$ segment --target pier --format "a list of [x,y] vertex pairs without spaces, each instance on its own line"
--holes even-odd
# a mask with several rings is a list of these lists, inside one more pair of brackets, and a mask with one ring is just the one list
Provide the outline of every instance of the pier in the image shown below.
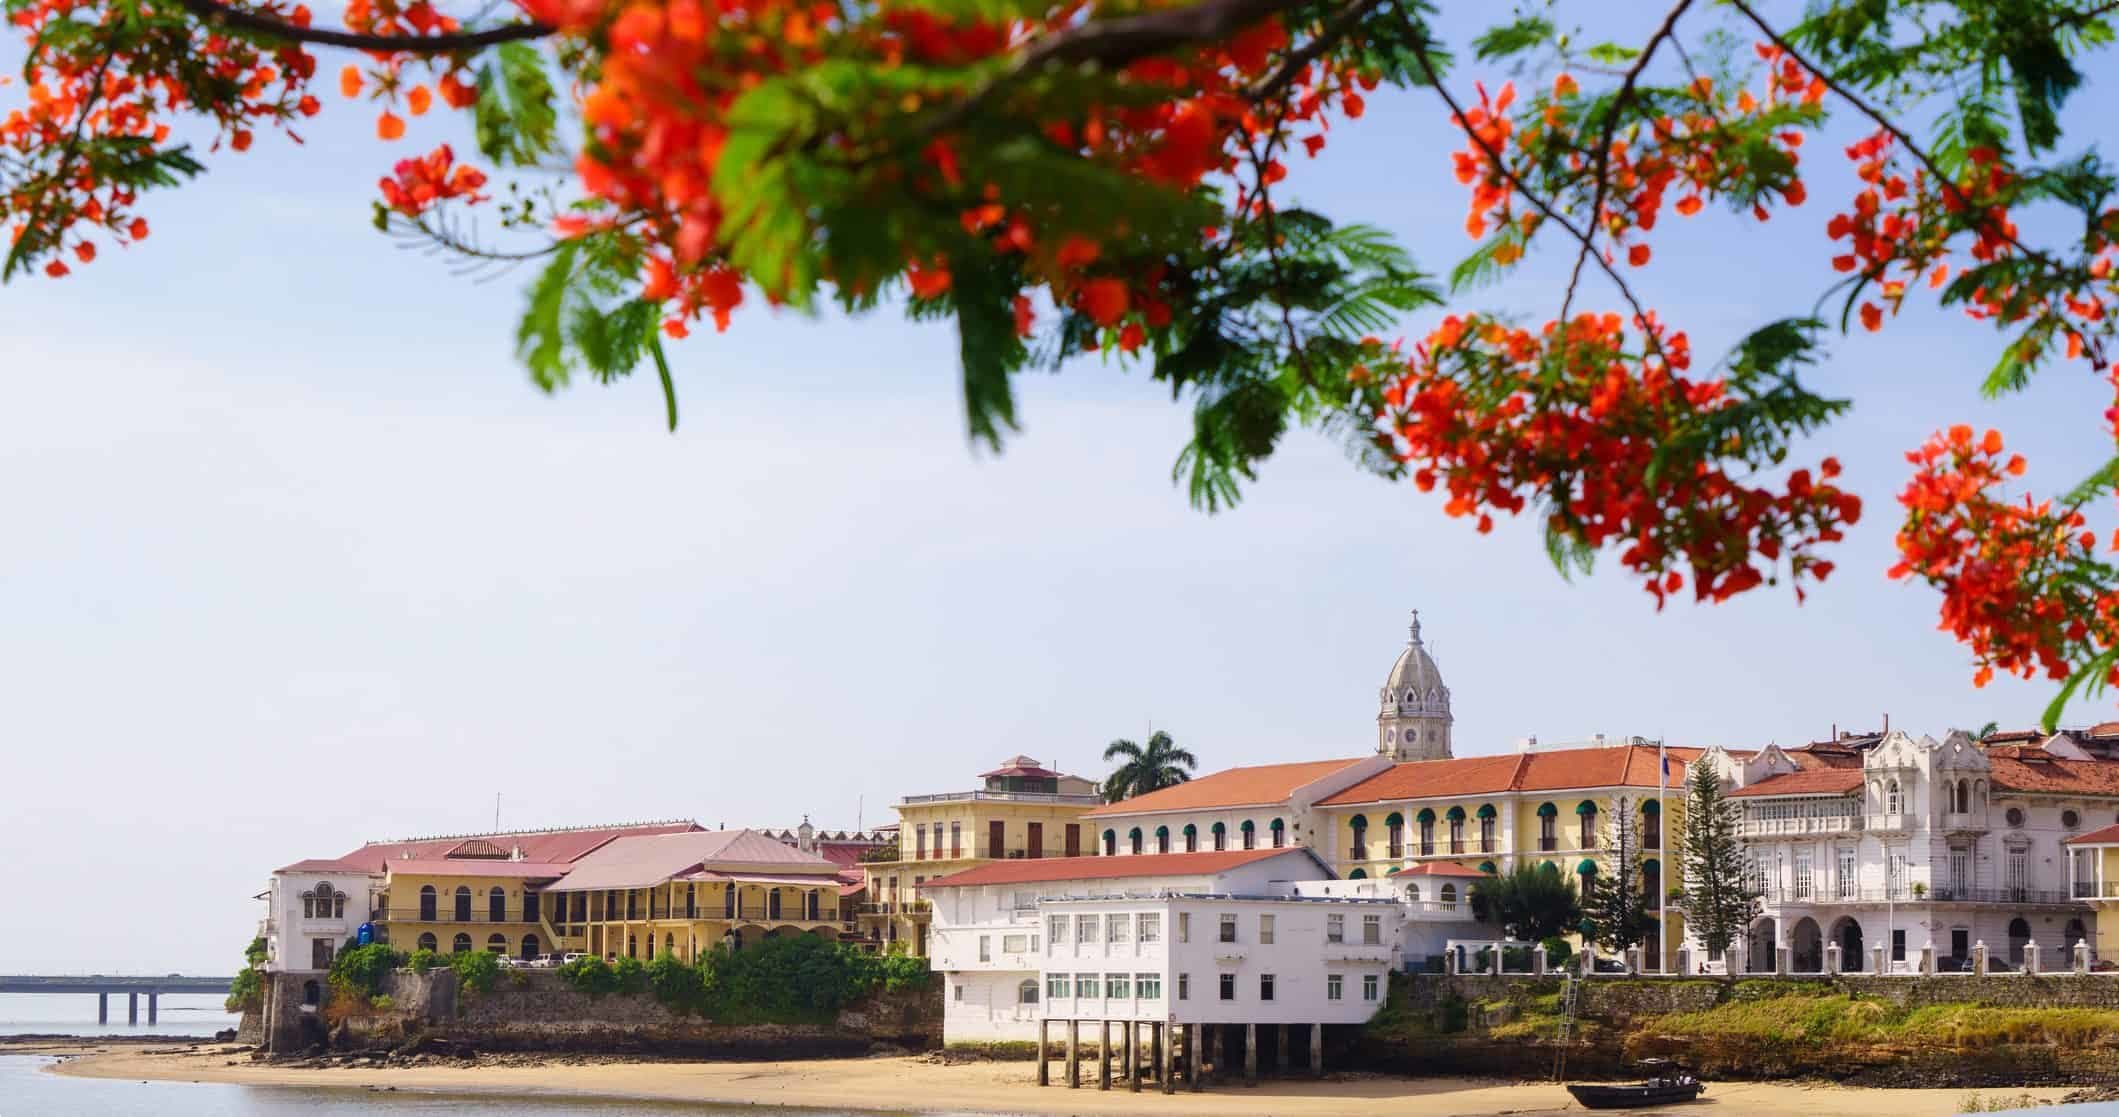
[[0,975],[0,993],[43,994],[95,994],[98,1000],[98,1024],[109,1023],[109,997],[115,992],[128,997],[128,1024],[138,1024],[140,996],[147,997],[147,1022],[151,1025],[158,1022],[158,999],[161,994],[192,994],[225,995],[230,991],[233,979],[229,977],[212,977],[171,974],[163,976],[52,975]]

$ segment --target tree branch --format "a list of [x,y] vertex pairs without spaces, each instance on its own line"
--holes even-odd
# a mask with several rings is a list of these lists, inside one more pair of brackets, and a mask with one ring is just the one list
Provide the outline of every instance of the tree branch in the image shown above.
[[1595,187],[1588,219],[1590,239],[1584,240],[1576,258],[1562,303],[1560,320],[1564,323],[1571,308],[1586,258],[1593,250],[1593,239],[1602,222],[1602,210],[1608,191],[1609,155],[1619,117],[1634,96],[1638,80],[1662,43],[1673,37],[1676,23],[1693,0],[1679,0],[1667,13],[1662,23],[1644,46],[1642,52],[1625,74],[1604,122],[1599,141],[1593,154],[1595,159]]
[[480,49],[507,42],[541,39],[556,33],[556,27],[538,22],[513,23],[477,31],[418,36],[383,35],[326,28],[305,28],[253,10],[227,5],[214,0],[178,0],[183,7],[204,22],[299,43],[333,46],[392,54],[433,55]]
[[1289,53],[1276,71],[1244,93],[1251,101],[1262,101],[1275,95],[1285,88],[1311,63],[1337,43],[1381,0],[1348,0],[1316,34],[1301,47]]

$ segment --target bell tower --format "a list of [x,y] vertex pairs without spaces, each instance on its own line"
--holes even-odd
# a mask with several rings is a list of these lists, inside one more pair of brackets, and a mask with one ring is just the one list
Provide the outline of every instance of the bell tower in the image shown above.
[[1378,716],[1378,753],[1398,761],[1444,759],[1452,757],[1450,734],[1452,722],[1449,691],[1423,642],[1417,609],[1411,615],[1408,643],[1396,660],[1380,693],[1380,710]]

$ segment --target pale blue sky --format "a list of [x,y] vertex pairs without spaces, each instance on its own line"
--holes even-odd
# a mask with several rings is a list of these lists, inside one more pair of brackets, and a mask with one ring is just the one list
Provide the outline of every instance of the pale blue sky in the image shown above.
[[[2002,426],[2033,456],[2032,482],[2059,489],[2098,464],[2099,386],[2078,369],[2051,373],[2031,396],[1997,405],[1974,390],[1996,344],[1986,330],[1921,304],[1881,335],[1837,339],[1816,383],[1857,399],[1857,411],[1803,451],[1840,456],[1870,512],[1839,552],[1840,573],[1800,608],[1783,589],[1658,614],[1632,581],[1607,569],[1571,585],[1555,576],[1527,522],[1480,537],[1429,497],[1358,473],[1320,438],[1294,437],[1240,509],[1214,518],[1192,511],[1168,479],[1186,419],[1145,377],[1090,360],[1021,381],[1024,432],[999,459],[970,450],[962,436],[951,333],[881,317],[850,323],[747,308],[727,335],[704,334],[673,349],[685,423],[665,435],[653,379],[541,397],[513,361],[509,341],[524,276],[476,286],[397,248],[366,225],[374,177],[414,147],[374,144],[367,113],[332,99],[300,152],[270,137],[184,192],[147,201],[154,237],[57,283],[24,280],[0,294],[0,357],[10,395],[0,418],[1,735],[12,767],[0,793],[0,970],[228,970],[252,929],[269,869],[374,838],[487,828],[498,791],[506,827],[679,816],[735,825],[883,823],[898,795],[962,787],[993,761],[1021,751],[1093,775],[1105,741],[1167,727],[1206,767],[1358,754],[1373,748],[1375,692],[1417,606],[1455,697],[1459,755],[1605,731],[1750,746],[1891,721],[1917,731],[2034,719],[2049,688],[2006,681],[1975,693],[1965,651],[1936,630],[1933,594],[1885,580],[1905,449],[1954,420]],[[1812,145],[1810,204],[1765,228],[1720,216],[1666,224],[1641,289],[1707,356],[1767,317],[1801,311],[1831,278],[1822,226],[1852,182],[1831,145]],[[1418,96],[1383,96],[1291,183],[1301,202],[1392,228],[1436,272],[1468,249],[1441,109]],[[1456,303],[1550,313],[1560,260],[1540,260],[1512,284]]]

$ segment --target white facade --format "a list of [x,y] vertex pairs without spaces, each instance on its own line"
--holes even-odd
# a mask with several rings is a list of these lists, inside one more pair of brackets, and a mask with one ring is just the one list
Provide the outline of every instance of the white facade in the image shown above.
[[274,874],[267,895],[267,913],[260,926],[260,934],[267,942],[266,969],[270,972],[326,970],[335,951],[352,939],[360,925],[369,919],[372,891],[381,884],[381,876],[354,872],[315,872],[285,871]]
[[1379,1007],[1389,971],[1405,949],[1407,908],[1387,889],[1337,894],[1324,887],[1327,870],[1307,851],[1291,850],[1218,871],[935,887],[930,958],[944,980],[944,1039],[950,1044],[1035,1040],[1039,1018],[1137,1019],[1190,1023],[1360,1023]]
[[[1741,830],[1753,886],[1763,893],[1763,911],[1745,942],[1744,968],[1757,972],[1774,969],[1777,949],[1785,949],[1788,969],[1812,973],[1825,967],[1825,946],[1838,943],[1843,970],[1874,971],[1876,947],[1886,948],[1885,968],[1903,973],[1919,967],[1924,949],[1931,949],[1938,970],[1956,969],[1983,942],[1993,959],[2020,966],[2026,944],[2038,943],[2047,968],[2057,966],[2076,940],[2095,942],[2095,916],[2077,891],[2077,873],[2063,840],[2111,822],[2119,797],[2022,790],[1998,784],[1985,751],[1969,735],[1955,732],[1940,742],[1895,731],[1860,740],[1859,767],[1843,769],[1845,789],[1820,790],[1804,784],[1831,781],[1812,770],[1776,783],[1799,768],[1785,751],[1770,747],[1741,764]],[[2036,767],[2085,758],[2062,739],[2049,756],[2010,762]],[[2080,879],[2094,882],[2094,865],[2085,857]],[[1784,783],[1795,793],[1769,794]]]

